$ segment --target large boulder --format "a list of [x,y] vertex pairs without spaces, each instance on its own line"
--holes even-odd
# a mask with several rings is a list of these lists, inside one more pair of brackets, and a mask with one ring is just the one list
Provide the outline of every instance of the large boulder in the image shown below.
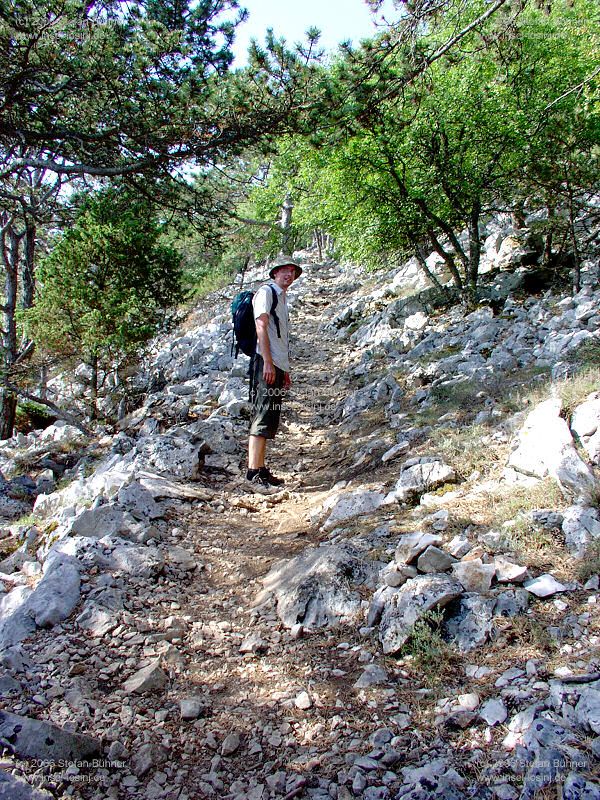
[[120,505],[134,517],[139,520],[154,520],[162,517],[162,511],[160,507],[156,502],[151,492],[135,480],[118,490],[118,501]]
[[258,600],[262,600],[271,595],[275,598],[278,616],[289,629],[299,623],[308,628],[316,628],[348,621],[356,621],[361,611],[361,598],[357,590],[359,586],[369,582],[375,573],[375,566],[364,560],[355,548],[347,544],[310,549],[271,570],[263,581],[265,588]]
[[78,604],[80,597],[80,575],[75,560],[69,557],[53,558],[46,567],[44,575],[28,599],[27,604],[27,612],[32,616],[39,627],[50,627],[57,624],[67,618]]
[[409,637],[415,623],[430,611],[438,608],[442,608],[462,594],[463,588],[459,582],[445,574],[419,575],[408,582],[387,598],[383,611],[379,628],[379,637],[384,653],[395,653],[402,647]]
[[491,634],[493,626],[493,615],[496,604],[495,598],[486,598],[476,594],[469,594],[460,598],[456,612],[449,617],[445,624],[445,630],[457,648],[462,653],[466,653],[485,643]]
[[110,569],[132,576],[144,578],[152,578],[159,574],[164,566],[164,559],[159,549],[155,547],[131,545],[118,545],[111,553],[108,562]]
[[563,515],[562,528],[566,546],[570,553],[577,557],[583,557],[590,544],[595,540],[600,540],[600,512],[597,508],[577,506],[571,506],[565,510]]
[[397,501],[404,502],[442,485],[456,480],[456,475],[453,469],[437,457],[420,457],[407,460],[401,467],[401,473],[394,490],[386,497],[389,502]]
[[113,536],[119,533],[124,526],[124,516],[122,507],[116,503],[108,503],[93,508],[85,509],[76,517],[71,522],[69,528],[71,535],[84,537],[101,538],[105,536]]
[[136,471],[149,471],[174,478],[193,480],[198,478],[201,470],[200,455],[200,447],[187,438],[171,434],[148,436],[139,442],[132,454],[132,459]]
[[29,586],[17,586],[10,592],[0,597],[0,650],[11,646],[20,642],[32,633],[36,626],[34,620],[27,612],[27,602],[33,591]]
[[383,504],[385,496],[381,493],[363,490],[357,490],[350,492],[336,494],[323,505],[323,512],[330,512],[322,527],[324,531],[330,531],[338,525],[356,517],[365,515],[374,512]]
[[52,724],[39,720],[18,715],[5,711],[0,711],[0,738],[10,741],[16,755],[22,758],[27,758],[57,762],[62,761],[77,762],[93,758],[99,755],[101,751],[101,744],[99,740],[89,736],[72,733]]
[[598,481],[590,468],[581,458],[576,450],[570,430],[566,422],[560,415],[562,407],[560,399],[552,398],[537,406],[528,416],[515,441],[515,448],[509,457],[508,464],[515,470],[529,476],[543,478],[549,475],[554,478],[565,493],[575,498],[577,503],[589,503],[596,494],[599,488]]
[[593,464],[600,465],[600,392],[595,392],[588,396],[585,402],[576,407],[571,418],[571,429],[578,437],[586,451],[590,460]]
[[0,770],[0,800],[53,800],[54,796],[44,790],[33,787],[23,779],[10,773]]

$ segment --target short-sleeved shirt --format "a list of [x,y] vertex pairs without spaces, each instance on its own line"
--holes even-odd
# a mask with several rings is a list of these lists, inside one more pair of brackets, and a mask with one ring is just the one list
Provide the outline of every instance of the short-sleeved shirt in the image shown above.
[[[274,365],[285,372],[289,372],[289,337],[288,328],[289,324],[287,300],[283,290],[273,281],[260,287],[256,292],[253,299],[254,320],[265,313],[269,314],[268,333],[271,354]],[[276,289],[278,300],[275,312],[279,321],[279,331],[282,338],[278,337],[277,327],[271,311],[273,296],[270,286]],[[257,353],[262,356],[260,345],[257,341]]]

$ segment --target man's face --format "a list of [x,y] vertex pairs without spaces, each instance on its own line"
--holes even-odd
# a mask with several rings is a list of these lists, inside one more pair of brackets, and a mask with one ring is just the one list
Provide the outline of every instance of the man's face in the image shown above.
[[296,268],[291,265],[287,265],[278,268],[274,275],[274,280],[280,288],[287,289],[295,279],[296,275]]

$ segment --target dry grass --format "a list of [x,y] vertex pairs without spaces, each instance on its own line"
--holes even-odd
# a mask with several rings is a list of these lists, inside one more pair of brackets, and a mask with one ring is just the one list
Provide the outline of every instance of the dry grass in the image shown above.
[[600,539],[597,539],[589,544],[584,558],[582,558],[578,566],[577,573],[577,577],[581,582],[585,582],[592,576],[596,574],[600,574]]
[[447,431],[440,439],[438,450],[439,454],[454,468],[459,478],[465,479],[473,473],[478,473],[478,481],[497,473],[504,466],[508,453],[508,445],[494,440],[489,436],[489,431],[482,425],[472,425],[467,427]]
[[591,393],[596,392],[600,389],[600,367],[591,367],[565,380],[558,382],[554,385],[554,390],[561,400],[563,405],[563,413],[567,418],[571,416],[576,407],[584,401]]

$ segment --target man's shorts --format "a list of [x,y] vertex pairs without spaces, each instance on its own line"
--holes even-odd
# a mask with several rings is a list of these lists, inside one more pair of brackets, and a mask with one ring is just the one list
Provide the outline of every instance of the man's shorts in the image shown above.
[[267,439],[273,439],[279,426],[282,400],[285,395],[284,383],[285,372],[279,368],[275,366],[275,383],[267,385],[263,376],[264,361],[260,355],[256,354],[252,358],[250,365],[250,385],[249,400],[252,406],[252,420],[250,428],[250,435],[263,437]]

